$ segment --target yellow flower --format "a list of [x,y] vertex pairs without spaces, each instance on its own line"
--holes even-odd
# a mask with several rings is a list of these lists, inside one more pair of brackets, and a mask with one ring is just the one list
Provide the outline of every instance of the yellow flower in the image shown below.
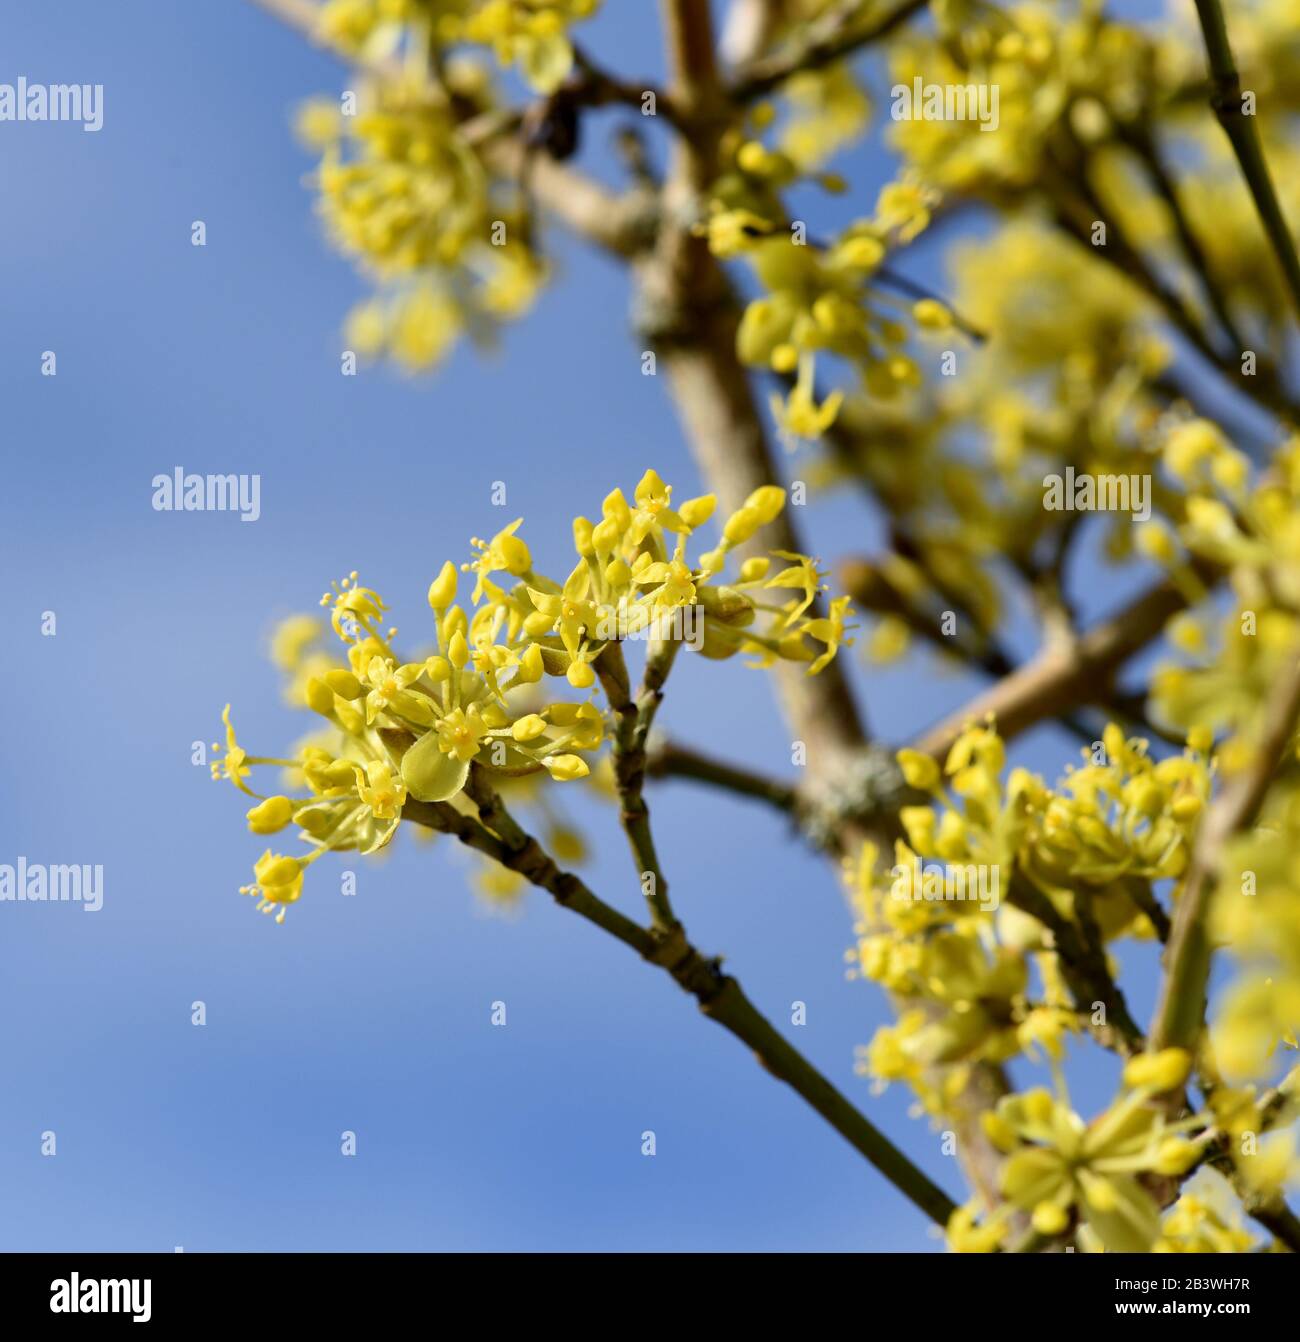
[[956,1253],[992,1253],[998,1250],[1005,1234],[1006,1218],[999,1215],[988,1217],[981,1223],[977,1222],[979,1207],[973,1203],[955,1209],[949,1218],[946,1228],[946,1236],[950,1248]]
[[388,344],[394,359],[410,371],[420,371],[438,362],[458,335],[461,325],[460,310],[452,299],[427,287],[422,287],[404,298],[397,307],[388,332]]
[[472,760],[478,753],[480,743],[489,729],[476,706],[471,706],[468,711],[458,708],[436,721],[435,728],[440,749],[462,761]]
[[802,632],[824,644],[826,649],[808,667],[808,675],[816,675],[835,657],[841,644],[851,645],[854,640],[845,637],[846,623],[852,614],[850,597],[836,597],[831,603],[828,615],[808,620],[802,627]]
[[302,890],[305,861],[294,857],[273,854],[268,848],[254,866],[255,883],[241,888],[240,893],[259,896],[258,911],[270,912],[273,907],[280,906],[275,921],[283,923],[285,914],[284,906],[298,900]]
[[1160,1230],[1160,1212],[1153,1197],[1136,1176],[1144,1172],[1162,1172],[1174,1154],[1167,1144],[1179,1125],[1167,1125],[1161,1111],[1147,1105],[1152,1090],[1143,1087],[1122,1098],[1088,1125],[1064,1102],[1043,1089],[1010,1096],[999,1102],[996,1116],[1024,1142],[1005,1162],[1001,1176],[1002,1191],[1013,1206],[1032,1213],[1035,1228],[1047,1236],[1062,1233],[1075,1215],[1097,1237],[1108,1252],[1149,1252]]
[[390,659],[373,657],[366,668],[366,679],[372,688],[366,695],[365,703],[366,723],[371,724],[382,710],[404,714],[414,713],[418,721],[426,720],[430,715],[415,696],[405,692],[418,679],[425,669],[423,663],[396,667]]
[[393,820],[399,816],[406,797],[406,786],[400,778],[394,778],[389,762],[381,760],[372,760],[362,769],[359,765],[355,769],[356,781],[359,796],[376,820]]
[[525,542],[514,534],[523,522],[523,518],[518,518],[509,525],[495,534],[489,542],[473,537],[470,543],[481,553],[463,568],[471,570],[477,574],[477,581],[472,598],[476,603],[482,599],[486,580],[493,572],[504,571],[516,576],[525,575],[531,568],[531,554]]
[[[774,393],[770,401],[772,413],[782,434],[792,440],[816,441],[829,429],[836,419],[844,399],[843,393],[837,390],[828,394],[819,406],[814,399],[811,375],[806,377],[802,374],[785,399]],[[803,360],[800,368],[811,368],[811,360]]]
[[[226,728],[226,743],[224,753],[211,764],[211,773],[214,780],[229,779],[240,790],[251,796],[258,796],[242,781],[252,773],[247,766],[248,758],[246,753],[238,744],[230,715],[231,707],[228,703],[223,710],[222,720]],[[213,750],[220,749],[215,744]]]

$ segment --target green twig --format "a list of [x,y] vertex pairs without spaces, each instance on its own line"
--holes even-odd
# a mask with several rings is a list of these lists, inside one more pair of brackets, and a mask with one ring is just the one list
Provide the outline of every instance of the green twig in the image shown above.
[[660,932],[671,932],[678,924],[669,900],[668,884],[656,852],[644,790],[647,763],[646,740],[663,695],[663,687],[680,645],[677,640],[669,639],[650,642],[641,687],[633,699],[621,645],[615,641],[607,644],[594,664],[610,704],[617,717],[613,754],[615,778],[621,805],[621,820],[637,863],[653,925]]
[[668,935],[645,929],[601,900],[575,875],[561,870],[536,840],[513,819],[481,769],[472,769],[465,791],[479,809],[480,819],[464,814],[449,803],[406,802],[403,818],[451,835],[551,893],[557,902],[613,935],[647,961],[663,969],[698,1002],[702,1012],[747,1044],[767,1071],[788,1084],[887,1179],[935,1222],[944,1227],[957,1205],[796,1050],[750,1002],[736,979],[722,972],[719,959],[704,956],[688,941],[680,924]]
[[1211,77],[1210,103],[1233,148],[1264,228],[1286,280],[1296,311],[1300,315],[1300,258],[1278,199],[1253,116],[1244,112],[1241,83],[1232,52],[1220,0],[1196,0],[1196,7],[1206,47]]

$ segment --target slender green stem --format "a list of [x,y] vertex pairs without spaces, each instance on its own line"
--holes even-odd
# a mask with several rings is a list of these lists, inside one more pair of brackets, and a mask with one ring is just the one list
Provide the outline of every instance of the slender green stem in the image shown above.
[[688,940],[679,924],[669,934],[643,928],[601,900],[575,875],[561,870],[536,840],[517,823],[492,788],[484,771],[472,768],[465,792],[479,810],[479,820],[446,803],[423,803],[407,800],[403,818],[453,836],[547,891],[561,904],[614,936],[647,961],[663,969],[696,1000],[703,1012],[749,1046],[765,1069],[789,1085],[887,1179],[935,1222],[944,1227],[957,1205],[785,1039],[748,999],[737,980],[721,971],[719,959],[703,956]]
[[649,732],[663,695],[663,687],[680,645],[677,639],[650,642],[641,687],[633,698],[621,644],[609,642],[594,663],[610,704],[618,719],[613,752],[615,778],[621,805],[621,821],[630,843],[654,927],[661,932],[670,932],[678,925],[669,898],[667,881],[656,851],[643,789],[647,767],[646,744]]
[[1239,355],[1247,346],[1230,310],[1227,297],[1214,272],[1209,259],[1183,207],[1176,184],[1166,167],[1153,134],[1147,127],[1134,127],[1123,130],[1122,138],[1134,151],[1146,169],[1158,194],[1168,210],[1187,263],[1200,281],[1206,297],[1224,332],[1232,343],[1234,354]]
[[1220,0],[1196,0],[1196,7],[1206,47],[1211,77],[1210,103],[1233,148],[1264,228],[1285,278],[1296,311],[1300,316],[1300,261],[1290,229],[1282,212],[1253,115],[1247,115],[1243,106],[1243,91],[1228,37],[1226,22]]

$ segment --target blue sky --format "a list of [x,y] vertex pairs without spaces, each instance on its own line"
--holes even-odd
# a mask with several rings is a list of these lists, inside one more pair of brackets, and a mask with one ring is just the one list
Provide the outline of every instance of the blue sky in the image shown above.
[[[0,124],[0,169],[9,188],[0,221],[0,367],[7,418],[0,554],[11,591],[0,860],[104,864],[105,908],[3,903],[0,950],[6,1101],[0,1108],[0,1250],[935,1249],[923,1217],[668,982],[610,940],[536,895],[514,919],[490,916],[466,889],[462,854],[400,840],[388,861],[360,863],[356,898],[338,894],[336,858],[314,868],[305,898],[278,928],[236,894],[258,852],[235,793],[190,764],[191,742],[216,739],[222,705],[233,702],[243,744],[275,754],[308,725],[283,706],[264,648],[275,617],[311,607],[328,582],[355,568],[386,596],[407,636],[419,637],[426,585],[444,560],[521,512],[536,554],[561,563],[571,517],[653,465],[686,497],[701,485],[658,381],[641,376],[623,276],[610,262],[555,239],[565,274],[491,357],[461,350],[436,376],[414,381],[380,369],[340,378],[338,323],[366,285],[321,239],[288,121],[300,98],[344,87],[342,67],[244,3],[61,2],[8,12],[0,81],[103,83],[105,126],[95,135],[66,124]],[[830,867],[806,855],[765,811],[681,784],[651,796],[676,903],[699,947],[722,954],[762,1009],[783,1025],[796,998],[809,1008],[794,1041],[953,1194],[960,1180],[900,1091],[873,1098],[851,1063],[885,1013],[876,992],[843,977],[851,925]],[[661,721],[674,735],[778,773],[788,772],[789,742],[763,675],[688,658],[675,675]],[[872,720],[900,740],[963,701],[975,682],[908,666],[855,672]],[[261,518],[153,512],[150,479],[173,469],[262,475]],[[652,6],[616,0],[592,29],[592,49],[629,72],[660,73]],[[610,811],[577,806],[597,849],[587,877],[609,901],[637,913],[635,874]],[[868,548],[878,530],[853,498],[813,503],[804,524],[827,558]],[[1020,757],[1054,774],[1074,746],[1050,727],[1023,745]],[[889,166],[870,148],[849,164],[867,210]],[[1104,1098],[1105,1061],[1080,1067],[1081,1103]],[[509,518],[488,502],[494,480],[508,483]],[[1079,595],[1088,611],[1114,602],[1115,588]],[[933,280],[933,258],[921,249],[910,273]],[[57,352],[57,377],[40,376],[42,351]],[[342,1131],[357,1133],[357,1157],[339,1155]],[[496,999],[508,1003],[508,1027],[489,1025]],[[58,1157],[40,1156],[43,1131],[57,1133]],[[189,245],[194,219],[206,222],[207,247]],[[641,1156],[643,1130],[656,1131],[658,1155]],[[41,637],[42,612],[56,612],[57,636]],[[206,1002],[207,1026],[190,1025],[193,1001]]]

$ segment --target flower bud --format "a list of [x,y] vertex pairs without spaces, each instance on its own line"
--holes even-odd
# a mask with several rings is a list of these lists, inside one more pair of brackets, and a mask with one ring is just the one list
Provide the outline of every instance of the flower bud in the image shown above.
[[521,657],[515,680],[521,684],[530,684],[537,683],[542,677],[544,671],[541,646],[532,642]]
[[742,627],[754,622],[755,610],[753,604],[747,595],[730,586],[702,585],[698,590],[699,602],[708,618],[728,625]]
[[1214,736],[1211,728],[1204,725],[1197,725],[1190,730],[1187,737],[1187,745],[1193,750],[1203,755],[1208,755],[1213,746]]
[[334,693],[324,681],[316,677],[310,677],[305,687],[305,696],[308,706],[314,711],[324,716],[332,716],[334,712],[335,698]]
[[516,535],[501,535],[496,540],[494,547],[499,554],[505,569],[514,576],[523,576],[531,567],[531,555],[527,544]]
[[544,734],[547,728],[545,720],[539,715],[534,713],[520,718],[512,724],[511,733],[514,740],[522,745],[535,740]]
[[458,582],[458,575],[455,565],[450,561],[446,561],[439,573],[428,589],[428,603],[435,612],[442,613],[455,599]]
[[932,299],[921,299],[913,305],[912,314],[918,325],[924,328],[942,331],[952,327],[952,314],[942,303]]
[[1155,1167],[1156,1172],[1168,1176],[1179,1176],[1186,1172],[1198,1159],[1199,1149],[1196,1144],[1182,1137],[1174,1136],[1163,1141],[1157,1151]]
[[345,700],[352,701],[360,697],[363,692],[363,687],[359,679],[351,672],[341,669],[335,669],[325,673],[323,677],[324,683],[336,694]]
[[897,761],[907,782],[911,787],[924,791],[929,791],[935,788],[940,780],[940,770],[937,762],[930,756],[914,750],[904,748],[897,753]]
[[441,637],[444,644],[447,644],[456,632],[465,632],[468,628],[468,621],[465,611],[461,607],[453,605],[446,612],[441,621],[440,628]]
[[581,660],[572,660],[566,675],[568,681],[575,689],[588,689],[596,679],[594,670],[588,662]]
[[710,494],[685,501],[677,511],[683,522],[689,527],[694,529],[705,524],[711,517],[716,507],[716,499],[714,495]]
[[335,699],[334,714],[343,730],[350,735],[359,736],[364,736],[367,725],[364,712],[356,706],[346,701]]
[[724,526],[723,534],[726,541],[733,545],[739,545],[750,539],[760,527],[761,521],[757,511],[748,507],[743,507],[729,517]]
[[593,550],[598,556],[611,553],[617,546],[622,533],[622,528],[611,519],[604,519],[594,527],[591,534],[591,542]]
[[602,505],[603,518],[611,522],[621,531],[627,528],[631,520],[631,511],[620,489],[616,488],[607,495]]
[[1176,821],[1185,822],[1195,819],[1203,809],[1204,803],[1202,798],[1195,794],[1188,794],[1176,799],[1171,808],[1171,813]]
[[774,485],[762,486],[751,493],[746,501],[745,507],[754,510],[758,516],[760,525],[766,525],[775,519],[783,510],[785,503],[785,489]]
[[1068,1214],[1059,1204],[1044,1200],[1035,1206],[1032,1216],[1033,1229],[1041,1235],[1054,1236],[1065,1230],[1069,1220]]
[[585,859],[587,850],[581,835],[576,831],[566,826],[556,825],[551,828],[547,837],[547,846],[554,856],[562,862],[579,863]]
[[1173,535],[1164,524],[1155,519],[1138,525],[1135,535],[1136,547],[1141,554],[1157,563],[1170,564],[1176,556],[1177,548]]
[[1015,1131],[1008,1122],[992,1111],[986,1109],[980,1116],[980,1123],[984,1133],[996,1149],[1004,1154],[1008,1154],[1014,1150],[1018,1144]]
[[1163,811],[1166,800],[1165,790],[1152,779],[1135,780],[1125,791],[1128,795],[1126,799],[1137,814],[1149,818],[1157,816]]
[[1190,1074],[1192,1059],[1188,1052],[1179,1048],[1167,1048],[1154,1053],[1141,1054],[1131,1058],[1124,1068],[1123,1076],[1125,1084],[1132,1088],[1148,1088],[1160,1093],[1172,1090],[1182,1085]]
[[291,822],[293,815],[293,801],[286,796],[278,795],[269,797],[248,811],[246,816],[249,829],[254,834],[270,834],[278,832]]
[[590,771],[586,762],[580,757],[574,754],[563,754],[549,757],[543,762],[553,778],[559,781],[571,781],[587,776]]

